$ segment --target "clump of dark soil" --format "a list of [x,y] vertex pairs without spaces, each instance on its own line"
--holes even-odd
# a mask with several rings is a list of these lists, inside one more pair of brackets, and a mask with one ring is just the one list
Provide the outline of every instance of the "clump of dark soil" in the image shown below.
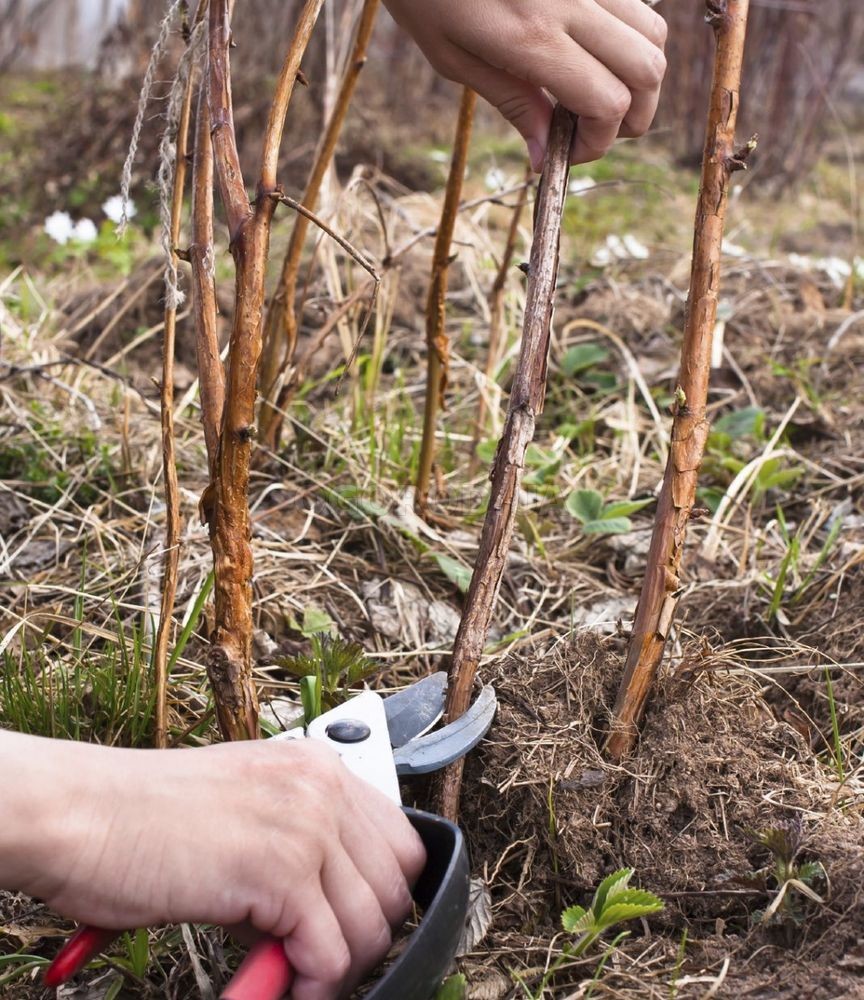
[[[563,906],[586,902],[603,876],[625,865],[636,870],[634,882],[663,896],[667,907],[646,926],[631,925],[631,938],[616,953],[594,995],[669,996],[670,983],[678,982],[677,996],[707,996],[712,983],[718,984],[713,996],[840,998],[864,995],[864,916],[861,911],[864,829],[852,784],[841,787],[800,731],[774,712],[754,679],[715,672],[665,676],[649,709],[638,750],[619,768],[603,759],[602,742],[620,671],[620,641],[582,632],[576,640],[522,659],[511,658],[493,673],[501,705],[492,738],[467,766],[462,820],[475,851],[474,866],[490,877],[495,916],[490,951],[498,971],[533,969],[535,989]],[[820,860],[828,875],[821,904],[800,897],[802,920],[759,924],[758,917],[776,894],[776,883],[753,878],[772,859],[753,833],[790,823],[800,826],[804,839],[800,859]],[[588,965],[564,974],[553,995],[567,996],[580,981],[593,976],[599,952]],[[636,981],[628,971],[628,954],[641,957]]]

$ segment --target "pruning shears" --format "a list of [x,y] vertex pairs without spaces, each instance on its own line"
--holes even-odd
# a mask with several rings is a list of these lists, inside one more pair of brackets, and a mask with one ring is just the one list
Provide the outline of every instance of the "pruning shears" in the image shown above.
[[[446,673],[438,672],[387,698],[366,690],[312,721],[306,728],[290,729],[271,738],[278,741],[308,738],[323,741],[338,752],[347,768],[401,805],[398,776],[429,773],[454,762],[475,747],[491,727],[497,705],[494,689],[486,685],[464,716],[437,730],[432,729],[443,715],[447,682]],[[414,898],[424,915],[404,950],[366,997],[370,1000],[427,1000],[436,991],[456,951],[467,914],[469,891],[469,863],[464,839],[459,827],[439,816],[404,807],[403,811],[422,839],[427,852],[427,864],[414,889]],[[280,1000],[290,989],[294,975],[280,938],[264,937],[252,947],[221,996],[221,1000]],[[66,943],[45,973],[45,986],[59,986],[73,976],[122,932],[81,925]]]

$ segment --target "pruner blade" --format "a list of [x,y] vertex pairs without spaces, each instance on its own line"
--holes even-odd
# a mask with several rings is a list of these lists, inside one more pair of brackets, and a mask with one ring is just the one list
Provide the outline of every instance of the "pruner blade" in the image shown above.
[[417,738],[394,750],[393,757],[398,775],[411,775],[427,773],[440,769],[465,755],[479,743],[491,726],[497,707],[497,699],[493,686],[485,685],[476,700],[464,714],[453,722],[434,732]]

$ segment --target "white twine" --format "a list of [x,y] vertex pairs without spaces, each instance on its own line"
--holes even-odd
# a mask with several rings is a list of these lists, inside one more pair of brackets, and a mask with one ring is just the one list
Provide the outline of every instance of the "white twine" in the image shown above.
[[121,218],[116,231],[119,238],[124,234],[128,223],[128,209],[132,176],[132,169],[139,143],[146,110],[154,84],[156,72],[167,46],[173,21],[184,0],[171,0],[159,27],[159,33],[150,54],[148,65],[143,79],[138,101],[137,111],[126,159],[123,166],[121,177]]
[[177,137],[186,88],[204,32],[204,21],[197,25],[179,62],[168,99],[166,114],[166,122],[159,149],[158,187],[161,230],[161,243],[165,259],[165,303],[167,309],[176,310],[184,303],[185,295],[179,288],[179,279],[172,237],[172,204],[177,152]]

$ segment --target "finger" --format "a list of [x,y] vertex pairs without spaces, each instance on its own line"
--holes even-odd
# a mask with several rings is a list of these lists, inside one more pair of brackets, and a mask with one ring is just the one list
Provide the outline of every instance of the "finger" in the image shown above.
[[609,13],[638,32],[650,42],[661,49],[665,47],[668,30],[667,24],[663,17],[647,6],[640,0],[594,0]]
[[655,44],[634,28],[599,5],[593,4],[585,10],[581,10],[569,27],[569,34],[576,43],[592,55],[632,91],[658,91],[666,71],[666,61],[662,47]]
[[574,41],[572,37],[561,31],[534,27],[533,32],[519,48],[515,57],[506,47],[506,34],[500,39],[487,38],[490,59],[501,65],[507,65],[509,73],[537,87],[545,88],[570,111],[586,120],[583,139],[577,138],[577,147],[581,162],[601,157],[611,145],[630,107],[632,98],[630,89],[597,59]]
[[332,1000],[340,995],[344,981],[351,971],[352,963],[351,953],[338,919],[322,891],[321,895],[305,908],[298,923],[285,937],[285,953],[297,973],[291,992],[292,1000]]
[[471,53],[452,44],[439,60],[436,68],[450,79],[456,79],[474,90],[518,130],[526,142],[532,169],[538,172],[541,170],[551,120],[552,106],[547,96],[539,89],[526,81],[490,65]]
[[369,854],[371,844],[386,844],[392,852],[407,883],[413,886],[426,864],[426,852],[421,839],[400,808],[383,794],[362,780],[353,785],[351,794],[356,816],[363,817],[369,826],[359,826],[349,821],[342,825],[343,839],[350,838],[357,852]]
[[367,818],[359,815],[341,831],[342,843],[347,855],[367,885],[371,888],[390,926],[394,929],[402,924],[411,907],[412,899],[407,878],[394,852],[382,834],[382,830]]
[[650,127],[655,117],[660,96],[660,89],[652,91],[633,91],[630,108],[622,123],[619,133],[619,137],[626,138],[634,138],[644,135]]
[[345,852],[339,851],[329,858],[322,874],[322,886],[350,951],[351,966],[345,981],[346,986],[355,984],[384,958],[390,946],[392,938],[391,926],[371,886],[363,879],[355,865]]
[[576,131],[571,151],[570,164],[574,165],[588,163],[602,158],[613,145],[619,133],[620,123],[587,118],[580,116],[577,121]]

